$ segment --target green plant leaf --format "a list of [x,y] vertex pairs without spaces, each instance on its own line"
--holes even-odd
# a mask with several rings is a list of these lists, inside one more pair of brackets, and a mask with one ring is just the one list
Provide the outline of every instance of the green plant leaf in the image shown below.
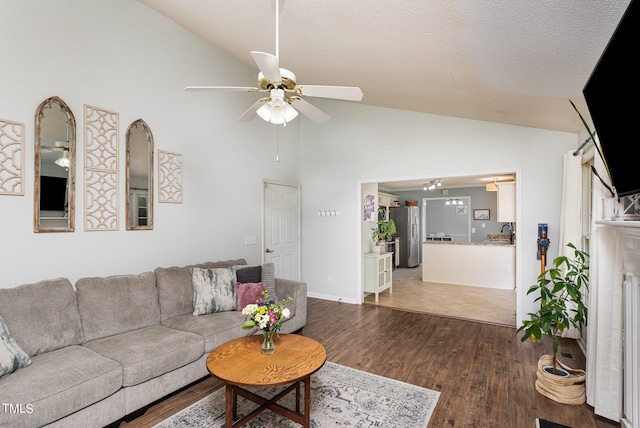
[[[609,167],[604,156],[604,153],[601,147],[597,142],[595,137],[595,133],[592,132],[586,121],[581,114],[571,99],[569,101],[576,112],[588,133],[590,138],[593,142],[600,157],[602,161],[610,183],[613,183]],[[603,185],[610,193],[613,198],[615,194],[611,186],[606,183],[605,182],[593,166],[591,168],[594,173],[598,178]]]
[[[539,296],[534,301],[539,303],[540,307],[535,313],[529,313],[530,320],[523,320],[522,325],[517,329],[517,333],[523,333],[522,342],[533,336],[539,341],[542,334],[547,335],[556,343],[558,335],[571,326],[578,328],[587,323],[587,308],[583,300],[583,290],[588,290],[589,272],[589,267],[587,263],[588,254],[577,249],[572,243],[566,245],[573,250],[573,257],[565,256],[560,256],[553,260],[553,267],[538,275],[536,284],[531,285],[527,294],[539,292]],[[573,303],[575,307],[568,308],[569,301]]]

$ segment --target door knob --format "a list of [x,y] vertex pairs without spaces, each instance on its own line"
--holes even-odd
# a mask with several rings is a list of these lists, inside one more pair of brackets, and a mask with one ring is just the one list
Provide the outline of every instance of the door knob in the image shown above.
[[271,253],[275,251],[268,249],[267,249],[264,251],[267,253]]

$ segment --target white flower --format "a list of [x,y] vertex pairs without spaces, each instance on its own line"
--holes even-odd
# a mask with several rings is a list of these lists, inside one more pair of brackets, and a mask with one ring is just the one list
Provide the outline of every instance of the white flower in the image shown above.
[[284,308],[282,311],[282,316],[285,318],[289,318],[290,314],[290,310],[288,308]]
[[242,314],[246,315],[250,315],[257,312],[258,310],[258,305],[256,304],[249,304],[242,309]]
[[257,314],[256,317],[256,322],[257,322],[260,329],[264,329],[268,326],[269,322],[270,319],[268,314],[264,314],[264,315]]

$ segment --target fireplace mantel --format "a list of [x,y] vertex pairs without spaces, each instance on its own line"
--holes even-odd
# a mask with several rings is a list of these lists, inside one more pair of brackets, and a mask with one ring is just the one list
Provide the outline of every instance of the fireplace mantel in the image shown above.
[[615,248],[608,248],[622,255],[621,267],[622,271],[622,338],[623,343],[622,352],[622,409],[620,423],[623,428],[640,428],[640,289],[640,221],[597,221],[598,225],[606,226],[615,238]]

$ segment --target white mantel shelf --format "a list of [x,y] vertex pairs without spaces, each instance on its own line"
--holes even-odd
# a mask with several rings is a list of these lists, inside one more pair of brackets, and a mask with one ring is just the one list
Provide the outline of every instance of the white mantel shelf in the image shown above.
[[596,221],[596,224],[608,226],[621,227],[636,228],[640,228],[640,221],[615,221],[599,220],[601,221]]

